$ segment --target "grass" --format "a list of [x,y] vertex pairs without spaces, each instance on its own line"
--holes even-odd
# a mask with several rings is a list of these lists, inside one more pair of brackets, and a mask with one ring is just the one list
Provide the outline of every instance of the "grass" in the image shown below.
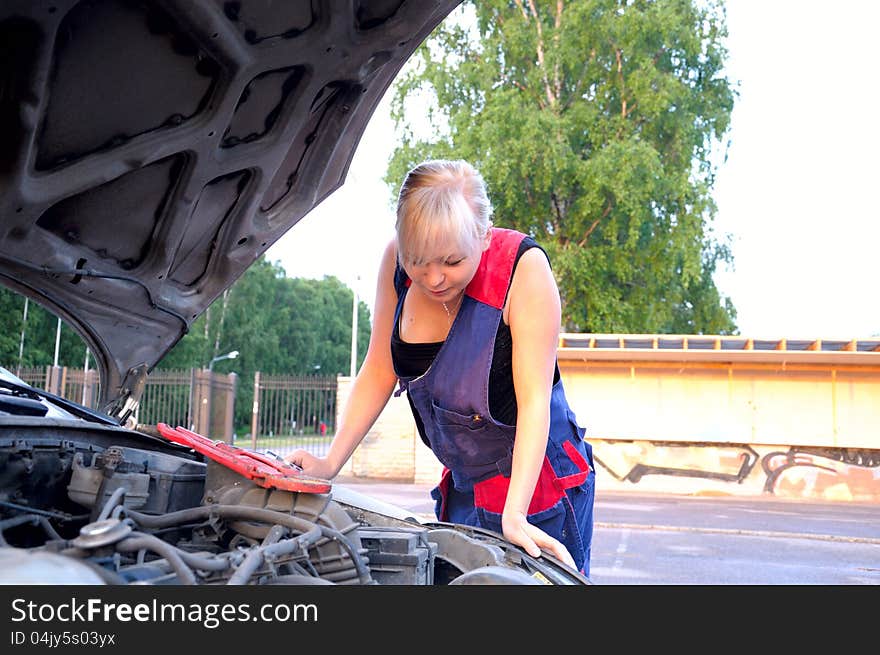
[[331,433],[322,436],[316,432],[292,435],[258,436],[255,447],[251,436],[243,436],[235,439],[234,445],[244,448],[259,450],[271,450],[282,446],[286,447],[301,448],[310,448],[320,444],[324,444],[329,445],[333,437]]

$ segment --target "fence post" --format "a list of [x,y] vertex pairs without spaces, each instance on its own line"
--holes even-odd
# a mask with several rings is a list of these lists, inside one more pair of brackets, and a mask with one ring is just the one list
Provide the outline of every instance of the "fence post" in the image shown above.
[[59,366],[49,365],[46,369],[46,384],[45,388],[48,392],[61,397],[63,393],[62,378],[62,368]]
[[206,430],[199,433],[208,436],[212,439],[216,440],[215,433],[216,435],[214,416],[214,396],[215,392],[214,375],[211,369],[206,370],[202,369],[202,375],[207,381],[206,398],[208,402],[203,402],[204,413],[206,418]]
[[195,375],[195,368],[190,368],[190,378],[186,425],[187,429],[194,431],[195,427],[195,386],[196,382]]
[[83,404],[89,407],[95,407],[96,405],[97,378],[98,372],[94,369],[89,369],[91,370],[85,371],[83,393],[84,400]]
[[234,444],[234,429],[235,403],[237,392],[237,387],[238,375],[234,372],[230,372],[227,377],[228,381],[228,385],[226,389],[225,408],[225,415],[224,420],[226,440],[229,444]]
[[210,426],[210,416],[208,412],[209,398],[211,390],[210,379],[206,378],[209,374],[205,371],[194,369],[193,372],[194,379],[193,390],[193,404],[192,408],[193,416],[192,420],[194,425],[193,430],[199,434],[209,436]]
[[259,425],[259,407],[260,397],[259,393],[260,389],[260,372],[255,370],[254,379],[254,390],[252,412],[251,431],[252,449],[256,450],[257,433]]

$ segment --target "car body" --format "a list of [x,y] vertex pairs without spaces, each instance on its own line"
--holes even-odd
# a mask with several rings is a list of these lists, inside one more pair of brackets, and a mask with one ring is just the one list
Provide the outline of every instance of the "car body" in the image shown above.
[[348,488],[309,477],[283,462],[168,425],[139,426],[132,420],[147,375],[205,309],[280,237],[343,182],[359,139],[379,100],[412,52],[461,0],[368,0],[295,2],[192,0],[8,0],[0,5],[2,147],[0,151],[0,209],[4,222],[0,248],[0,282],[54,312],[78,332],[96,358],[101,380],[100,412],[31,387],[5,369],[0,370],[0,582],[34,584],[589,584],[589,580],[548,555],[535,559],[494,532],[425,520]]

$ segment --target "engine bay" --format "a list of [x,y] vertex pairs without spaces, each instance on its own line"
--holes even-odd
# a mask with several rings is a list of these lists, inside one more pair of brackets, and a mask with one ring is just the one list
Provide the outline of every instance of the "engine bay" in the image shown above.
[[587,579],[546,557],[532,558],[494,533],[445,523],[427,523],[374,506],[368,498],[339,486],[320,493],[265,487],[229,467],[174,444],[146,449],[133,435],[149,439],[154,437],[120,430],[96,430],[73,439],[60,439],[44,428],[17,430],[16,438],[0,440],[0,582],[29,584],[192,585],[308,585],[583,584]]

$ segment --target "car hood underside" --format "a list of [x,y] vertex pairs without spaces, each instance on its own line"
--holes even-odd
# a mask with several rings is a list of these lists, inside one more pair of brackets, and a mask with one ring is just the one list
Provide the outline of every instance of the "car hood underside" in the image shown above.
[[0,194],[3,236],[0,240],[0,282],[43,305],[77,330],[95,354],[102,378],[102,401],[108,411],[138,394],[138,382],[180,340],[194,320],[262,254],[305,215],[343,183],[356,146],[379,100],[412,52],[461,0],[363,0],[295,2],[250,1],[8,0],[0,4]]

